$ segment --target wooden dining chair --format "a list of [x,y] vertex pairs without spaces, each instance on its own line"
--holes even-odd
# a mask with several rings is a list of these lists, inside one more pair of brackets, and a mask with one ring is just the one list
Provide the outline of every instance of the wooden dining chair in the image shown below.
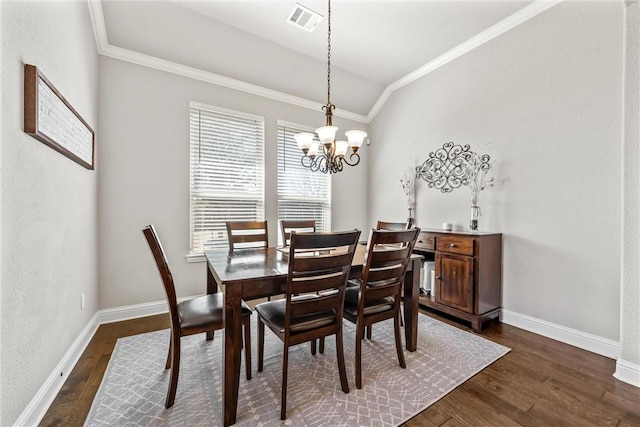
[[[290,244],[291,231],[299,232],[316,232],[315,220],[280,220],[281,235],[283,247],[288,247]],[[316,355],[316,342],[315,340],[311,342],[311,354]],[[324,340],[321,340],[320,345],[320,353],[324,353]]]
[[[268,248],[268,221],[227,221],[226,224],[229,248],[229,252],[233,252],[238,249],[247,249]],[[266,300],[271,301],[271,296],[268,296]]]
[[396,350],[399,364],[402,368],[406,368],[400,333],[400,301],[405,275],[415,242],[420,231],[417,227],[409,230],[396,231],[380,230],[371,230],[365,264],[363,268],[362,277],[359,287],[349,287],[345,292],[344,318],[356,324],[356,354],[355,358],[356,374],[356,385],[358,389],[362,389],[362,368],[361,364],[362,342],[365,332],[365,326],[371,328],[372,324],[393,318]]
[[[185,336],[214,331],[224,328],[224,318],[223,314],[224,301],[222,293],[209,294],[177,303],[176,292],[174,282],[165,253],[153,225],[149,225],[142,230],[152,252],[164,286],[169,310],[171,329],[169,349],[165,369],[171,369],[167,394],[164,407],[169,408],[174,404],[177,386],[180,362],[180,338]],[[252,311],[243,301],[242,312],[242,322],[244,331],[245,364],[247,381],[251,379],[250,317]]]
[[267,221],[227,221],[226,223],[229,251],[232,252],[237,249],[252,248],[268,248],[268,226]]
[[282,243],[284,247],[289,246],[290,240],[291,231],[302,232],[316,232],[316,225],[315,220],[280,220],[280,224]]
[[[376,226],[376,230],[407,230],[413,227],[412,220],[405,222],[394,222],[378,221]],[[348,282],[348,286],[360,286],[360,279],[355,279]],[[366,335],[367,339],[371,339],[372,335],[372,327],[370,324],[366,329]],[[400,321],[400,326],[404,327],[404,322],[401,316]]]
[[281,420],[286,419],[286,402],[289,347],[306,342],[310,342],[332,335],[336,335],[336,348],[338,368],[342,392],[349,393],[344,357],[342,327],[342,314],[345,288],[360,233],[359,229],[347,232],[325,233],[300,233],[292,232],[289,253],[287,284],[285,299],[258,304],[255,309],[258,314],[258,373],[263,371],[265,324],[284,344],[284,352],[282,370],[281,403]]

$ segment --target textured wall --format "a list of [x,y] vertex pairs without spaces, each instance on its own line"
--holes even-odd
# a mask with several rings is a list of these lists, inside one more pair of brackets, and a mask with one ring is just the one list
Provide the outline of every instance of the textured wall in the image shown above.
[[640,8],[638,1],[628,2],[625,9],[626,23],[625,93],[624,112],[625,116],[624,131],[624,165],[623,186],[624,207],[622,252],[623,250],[623,270],[621,300],[621,338],[622,346],[621,359],[640,366],[640,275],[639,271],[640,255],[640,201],[639,194],[640,164],[639,160],[640,122]]
[[[621,216],[622,4],[617,2],[564,2],[394,93],[371,125],[374,142],[371,147],[370,219],[397,218],[404,214],[402,194],[393,173],[402,169],[411,155],[424,162],[429,152],[449,141],[480,147],[492,155],[497,186],[480,194],[480,229],[504,232],[503,280],[503,306],[508,310],[612,340],[619,341]],[[417,195],[417,225],[424,227],[440,227],[443,222],[453,222],[457,228],[469,227],[469,192],[465,188],[444,195],[420,182]]]
[[[100,58],[100,122],[101,126],[99,202],[100,309],[163,300],[164,296],[159,276],[141,231],[149,222],[156,225],[169,259],[180,296],[200,294],[205,291],[205,263],[186,263],[185,256],[189,251],[189,133],[188,122],[189,100],[263,116],[265,121],[266,154],[265,158],[266,210],[271,244],[277,242],[277,135],[276,120],[280,119],[309,126],[324,125],[323,112],[309,110],[108,58]],[[368,146],[361,149],[363,157],[361,165],[347,169],[332,179],[333,230],[367,227],[366,195],[367,191],[366,175]],[[335,124],[340,127],[339,133],[352,128],[368,130],[366,125],[335,118]]]
[[[23,132],[23,63],[37,65],[41,70],[90,125],[97,132],[97,54],[86,2],[6,2],[2,4],[1,38],[2,42],[2,86],[1,159],[2,179],[0,196],[2,222],[0,270],[2,291],[0,328],[2,369],[0,374],[1,392],[0,425],[11,425],[19,416],[97,310],[97,172],[86,169]],[[81,312],[80,293],[86,293],[86,308]]]

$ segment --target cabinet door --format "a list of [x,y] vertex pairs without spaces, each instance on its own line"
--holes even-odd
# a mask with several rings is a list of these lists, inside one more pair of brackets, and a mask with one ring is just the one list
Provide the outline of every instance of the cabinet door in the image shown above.
[[438,283],[438,289],[436,295],[436,302],[470,313],[473,312],[473,257],[460,256],[445,254],[437,254],[436,261],[436,275]]

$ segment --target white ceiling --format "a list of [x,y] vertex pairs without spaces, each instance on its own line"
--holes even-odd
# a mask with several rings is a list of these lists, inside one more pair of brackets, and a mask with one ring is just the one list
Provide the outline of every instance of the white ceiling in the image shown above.
[[[301,4],[325,16],[314,32],[310,33],[285,22],[296,1],[116,1],[102,0],[102,8],[108,44],[256,85],[323,104],[326,100],[327,44],[327,2],[299,0]],[[340,108],[365,116],[388,87],[411,73],[528,6],[533,1],[395,1],[391,0],[365,1],[332,0],[331,21],[332,101]]]

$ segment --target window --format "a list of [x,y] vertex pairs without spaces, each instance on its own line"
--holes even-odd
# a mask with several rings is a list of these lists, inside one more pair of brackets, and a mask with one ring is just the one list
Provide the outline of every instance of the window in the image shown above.
[[264,119],[261,117],[191,102],[190,107],[190,248],[192,253],[200,253],[205,249],[220,247],[228,247],[225,222],[229,220],[264,220]]
[[[317,231],[331,231],[331,175],[317,172],[312,172],[307,168],[303,167],[301,163],[302,152],[297,146],[294,135],[301,132],[314,132],[304,126],[278,121],[278,171],[277,175],[278,209],[278,219],[294,220],[315,219]],[[278,244],[282,245],[282,238],[278,232]]]

